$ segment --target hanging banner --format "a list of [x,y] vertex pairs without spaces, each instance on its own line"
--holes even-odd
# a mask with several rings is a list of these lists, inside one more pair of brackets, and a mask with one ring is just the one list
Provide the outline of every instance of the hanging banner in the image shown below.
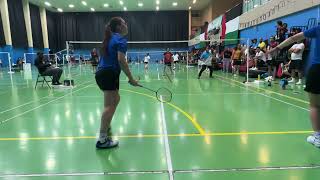
[[200,35],[200,41],[205,41],[205,33],[201,34]]
[[221,15],[215,19],[210,23],[209,22],[208,28],[208,32],[211,30],[220,28],[222,21],[222,17],[224,16]]
[[236,19],[230,20],[230,21],[226,23],[226,34],[227,34],[231,32],[233,32],[239,30],[239,17],[234,18]]
[[274,0],[267,3],[248,12],[241,15],[240,18],[240,30],[254,26],[255,26],[262,23],[276,19],[290,14],[304,10],[320,4],[320,0]]

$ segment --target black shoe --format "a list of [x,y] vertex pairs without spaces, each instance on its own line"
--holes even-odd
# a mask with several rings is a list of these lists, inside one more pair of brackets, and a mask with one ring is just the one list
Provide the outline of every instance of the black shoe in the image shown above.
[[52,85],[57,85],[55,86],[59,85],[62,85],[62,83],[58,82],[53,82]]
[[96,146],[97,149],[107,149],[114,148],[119,146],[119,142],[111,139],[112,138],[106,138],[104,142],[97,141]]

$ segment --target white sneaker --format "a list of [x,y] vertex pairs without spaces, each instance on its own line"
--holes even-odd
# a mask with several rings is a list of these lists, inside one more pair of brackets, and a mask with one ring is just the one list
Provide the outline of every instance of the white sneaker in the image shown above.
[[295,79],[293,78],[289,81],[287,82],[289,83],[295,83]]
[[312,135],[308,137],[307,140],[308,143],[312,144],[317,147],[320,148],[320,139],[315,137],[316,136]]
[[295,84],[298,85],[302,85],[302,80],[300,78],[299,81]]

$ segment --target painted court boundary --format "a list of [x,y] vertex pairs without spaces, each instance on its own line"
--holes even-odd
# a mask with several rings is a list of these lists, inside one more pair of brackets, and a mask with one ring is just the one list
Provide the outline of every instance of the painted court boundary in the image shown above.
[[[167,174],[170,172],[166,171],[121,171],[117,172],[83,172],[61,173],[43,173],[35,174],[37,173],[31,174],[4,174],[0,175],[0,178],[7,178],[28,177],[54,177],[73,176],[77,177],[82,176],[114,176],[118,175],[119,176],[127,175],[160,174]],[[274,171],[295,170],[316,169],[320,169],[320,165],[307,165],[305,166],[293,166],[271,167],[264,167],[242,168],[233,168],[211,169],[201,169],[179,170],[175,170],[174,169],[173,174],[194,173],[212,173],[227,172],[225,173],[234,172],[249,172],[270,171]]]
[[[231,136],[252,135],[290,135],[309,134],[314,132],[312,131],[280,131],[278,132],[237,132],[215,133],[195,134],[149,134],[141,135],[143,134],[133,135],[116,135],[111,137],[116,138],[155,138],[170,137],[174,138],[175,137],[201,137],[222,136]],[[96,139],[96,136],[57,136],[55,137],[34,137],[18,138],[20,137],[14,138],[0,138],[0,141],[27,141],[58,140],[71,140],[92,139]]]

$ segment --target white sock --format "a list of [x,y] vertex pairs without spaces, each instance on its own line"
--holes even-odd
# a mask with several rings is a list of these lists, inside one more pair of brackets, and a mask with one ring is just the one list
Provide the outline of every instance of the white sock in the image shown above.
[[104,143],[105,142],[107,137],[107,133],[100,133],[98,141],[101,141],[99,142]]

